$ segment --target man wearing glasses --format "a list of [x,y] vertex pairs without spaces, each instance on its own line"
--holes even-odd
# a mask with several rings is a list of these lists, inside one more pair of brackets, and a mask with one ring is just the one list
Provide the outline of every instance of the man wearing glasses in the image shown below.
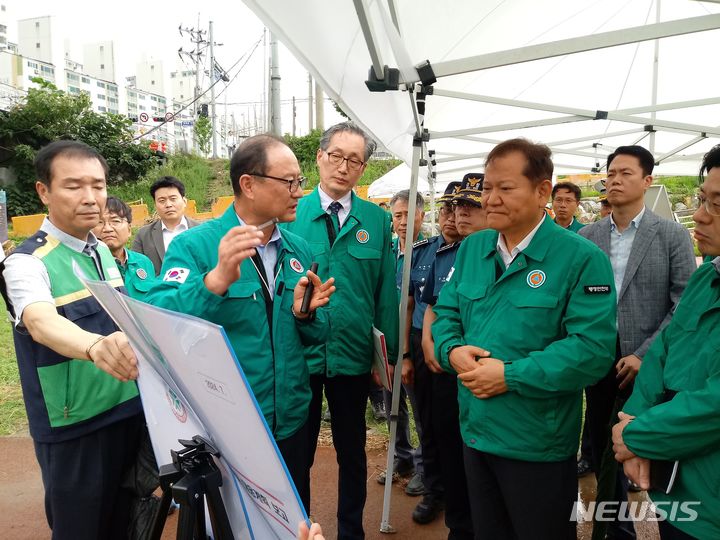
[[[720,322],[720,200],[720,146],[714,146],[704,157],[701,167],[700,205],[693,216],[695,223],[694,235],[701,253],[715,257],[711,262],[706,262],[691,277],[670,323],[653,342],[644,358],[632,395],[624,406],[613,432],[615,458],[623,463],[625,473],[648,492],[659,513],[666,518],[658,521],[661,540],[684,540],[696,538],[720,538],[720,498],[717,493],[720,481],[720,335],[717,330]],[[666,493],[651,478],[661,476],[653,473],[653,469],[663,467],[661,461],[679,461],[678,475],[673,486]]]
[[143,300],[150,288],[155,278],[155,274],[153,264],[148,257],[138,252],[126,249],[126,245],[131,233],[130,224],[132,220],[132,212],[129,206],[117,197],[108,196],[104,212],[99,223],[93,230],[94,235],[107,245],[115,260],[125,285],[128,295],[133,298]]
[[391,230],[387,213],[377,206],[359,198],[352,191],[362,175],[376,145],[367,134],[349,121],[331,127],[322,135],[316,157],[320,179],[320,186],[299,202],[297,220],[287,225],[287,229],[306,239],[310,244],[313,260],[319,264],[318,275],[335,277],[338,291],[329,304],[330,336],[322,345],[307,347],[305,352],[310,371],[312,398],[310,413],[310,451],[314,452],[319,432],[323,387],[331,414],[331,428],[339,466],[338,535],[339,540],[364,539],[362,516],[367,493],[367,464],[365,452],[366,431],[365,414],[369,388],[368,380],[373,358],[373,325],[385,334],[388,353],[391,363],[397,359],[398,327],[398,310],[394,260],[391,250]]
[[[149,303],[202,318],[223,326],[283,457],[306,510],[309,502],[307,427],[311,393],[303,347],[312,344],[323,343],[327,338],[328,323],[325,313],[316,309],[326,304],[334,290],[332,278],[323,284],[316,275],[308,271],[313,260],[307,243],[299,236],[275,226],[274,221],[286,222],[294,220],[304,181],[294,154],[282,139],[267,135],[258,135],[245,140],[233,154],[230,165],[230,176],[235,199],[223,216],[191,229],[174,239],[163,262],[160,281],[152,288],[148,296]],[[302,299],[310,280],[314,289],[308,313],[301,312]]]
[[581,197],[581,190],[577,185],[571,182],[561,182],[556,184],[553,188],[551,196],[552,200],[552,208],[555,215],[555,222],[562,227],[577,233],[584,225],[578,221],[575,217]]

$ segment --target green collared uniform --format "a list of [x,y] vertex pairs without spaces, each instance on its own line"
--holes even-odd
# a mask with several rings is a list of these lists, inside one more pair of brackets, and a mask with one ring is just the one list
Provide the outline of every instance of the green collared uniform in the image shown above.
[[490,230],[480,231],[463,240],[452,269],[434,307],[437,318],[432,327],[437,357],[444,369],[454,373],[448,358],[451,348],[468,344],[488,350],[492,357],[505,361],[506,393],[487,399],[478,399],[460,383],[458,394],[461,430],[465,444],[474,449],[506,458],[537,462],[564,461],[576,454],[580,432],[583,388],[595,382],[606,374],[615,356],[616,328],[616,302],[611,265],[604,253],[589,241],[556,225],[549,217],[545,218],[528,247],[518,254],[506,270],[497,248],[498,232]]
[[165,257],[159,280],[146,296],[149,303],[165,308],[193,315],[223,326],[268,424],[276,440],[288,438],[306,423],[311,395],[307,365],[303,353],[303,346],[324,342],[328,331],[327,319],[322,310],[318,310],[314,322],[297,321],[291,311],[294,289],[298,281],[310,267],[311,259],[310,251],[304,240],[289,232],[281,231],[282,240],[278,248],[277,274],[272,309],[272,327],[269,323],[260,279],[251,259],[244,260],[240,265],[241,277],[220,297],[205,288],[204,278],[218,263],[218,244],[228,231],[240,224],[233,205],[221,217],[192,228],[174,239]]
[[580,222],[574,217],[573,217],[571,222],[567,228],[566,229],[573,232],[577,232],[585,226],[585,225]]
[[[654,503],[669,514],[669,521],[677,528],[694,537],[702,539],[720,538],[720,331],[720,260],[716,263],[704,263],[691,277],[670,323],[656,338],[645,355],[631,396],[623,409],[627,414],[636,416],[623,431],[623,439],[628,448],[637,455],[649,459],[680,461],[678,477],[669,494],[651,490],[650,496]],[[698,514],[694,521],[682,505],[700,501],[687,507]],[[680,505],[672,515],[672,501]],[[667,401],[666,389],[675,394]]]
[[321,207],[318,188],[299,201],[296,221],[286,224],[285,229],[294,232],[308,242],[312,251],[312,260],[318,263],[318,274],[324,280],[334,276],[336,289],[327,308],[330,324],[330,337],[325,343],[306,348],[306,356],[311,374],[322,374],[332,377],[338,375],[362,375],[370,372],[373,355],[372,326],[376,327],[384,333],[390,362],[394,363],[397,357],[398,313],[395,262],[391,249],[391,231],[387,213],[377,206],[352,194],[351,210],[331,247],[329,237],[327,213]]
[[126,249],[126,253],[127,257],[125,265],[117,264],[126,287],[128,295],[132,298],[143,301],[153,284],[156,278],[153,264],[149,258],[141,253]]

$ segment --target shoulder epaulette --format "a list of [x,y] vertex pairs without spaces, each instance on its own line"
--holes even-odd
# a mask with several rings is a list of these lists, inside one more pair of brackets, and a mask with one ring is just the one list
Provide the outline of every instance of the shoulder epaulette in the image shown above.
[[440,253],[446,251],[447,251],[456,247],[459,246],[460,242],[458,241],[459,242],[455,242],[448,244],[446,244],[442,246],[438,249],[436,253]]
[[430,239],[426,238],[427,239],[420,240],[413,243],[413,248],[417,248],[417,247],[425,245],[429,243],[430,241]]
[[21,253],[31,255],[39,248],[45,246],[47,243],[48,234],[44,231],[37,231],[36,233],[29,237],[16,248],[12,253]]

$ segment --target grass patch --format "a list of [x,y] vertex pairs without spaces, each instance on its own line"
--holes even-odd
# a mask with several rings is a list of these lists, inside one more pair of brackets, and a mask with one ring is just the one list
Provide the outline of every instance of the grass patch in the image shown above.
[[[0,435],[4,436],[24,432],[27,428],[27,419],[20,384],[18,369],[15,354],[10,322],[4,321],[0,326]],[[4,302],[0,302],[4,310]]]
[[[160,176],[174,176],[182,181],[186,189],[186,198],[196,200],[197,209],[201,212],[210,210],[212,200],[209,196],[208,186],[217,174],[212,162],[203,158],[194,155],[180,154],[170,155],[166,164],[153,170],[135,183],[130,183],[119,186],[109,186],[108,191],[110,195],[116,196],[125,201],[134,201],[142,199],[146,203],[151,214],[155,211],[154,202],[150,195],[150,187]],[[228,190],[231,191],[228,181]]]

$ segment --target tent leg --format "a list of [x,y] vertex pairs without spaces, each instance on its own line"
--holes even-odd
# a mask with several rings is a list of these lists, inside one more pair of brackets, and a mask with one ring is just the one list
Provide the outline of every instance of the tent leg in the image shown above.
[[389,524],[389,516],[392,493],[392,479],[397,430],[397,423],[401,390],[402,357],[406,331],[406,319],[405,314],[407,310],[411,264],[412,248],[414,233],[414,219],[416,208],[417,187],[419,174],[419,166],[422,148],[420,140],[413,146],[413,154],[411,182],[408,205],[408,213],[407,234],[404,249],[404,258],[401,295],[399,325],[398,356],[393,377],[393,387],[390,417],[390,438],[387,457],[386,470],[386,479],[384,489],[383,509],[380,529],[380,533],[394,533],[397,531]]

